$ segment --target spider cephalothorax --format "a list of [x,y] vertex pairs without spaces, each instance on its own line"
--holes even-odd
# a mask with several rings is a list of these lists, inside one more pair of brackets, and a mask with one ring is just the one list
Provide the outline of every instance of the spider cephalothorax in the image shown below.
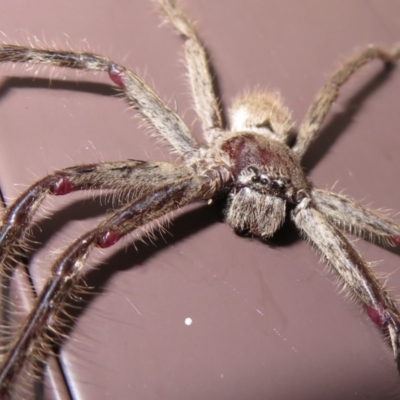
[[253,234],[263,237],[270,237],[283,224],[286,214],[286,204],[295,205],[308,191],[309,186],[298,159],[293,154],[287,145],[260,133],[241,132],[229,135],[220,148],[227,153],[230,163],[234,178],[233,188],[229,195],[229,208],[227,212],[227,221],[234,229],[241,230],[249,229]]
[[226,220],[235,230],[245,230],[263,238],[271,237],[289,216],[300,232],[316,249],[337,274],[341,283],[361,305],[389,340],[397,366],[400,371],[400,313],[395,302],[343,232],[379,240],[384,244],[400,244],[400,225],[381,213],[370,210],[342,195],[315,188],[307,179],[300,164],[303,156],[316,135],[341,87],[361,66],[377,58],[390,65],[400,57],[400,47],[388,51],[372,46],[358,52],[339,67],[317,95],[298,131],[294,131],[290,114],[278,95],[257,91],[238,98],[229,112],[230,126],[225,126],[214,90],[205,51],[190,20],[172,0],[158,0],[157,2],[171,24],[185,39],[186,62],[196,111],[202,124],[206,144],[202,147],[195,139],[182,119],[174,112],[133,72],[105,57],[89,53],[40,49],[6,44],[0,46],[0,62],[23,63],[30,65],[40,64],[107,73],[111,80],[123,91],[129,102],[181,159],[181,164],[132,160],[76,166],[54,172],[31,186],[6,210],[0,229],[0,258],[2,279],[6,281],[12,277],[14,263],[26,248],[35,213],[47,195],[63,195],[80,190],[111,190],[122,202],[98,226],[78,238],[59,256],[52,269],[53,274],[37,298],[35,306],[17,333],[4,322],[5,332],[1,348],[0,395],[6,397],[11,393],[13,384],[24,365],[28,365],[28,371],[34,376],[35,368],[53,348],[60,327],[66,299],[82,274],[82,268],[90,252],[96,247],[108,248],[129,233],[190,203],[223,198],[226,202]]

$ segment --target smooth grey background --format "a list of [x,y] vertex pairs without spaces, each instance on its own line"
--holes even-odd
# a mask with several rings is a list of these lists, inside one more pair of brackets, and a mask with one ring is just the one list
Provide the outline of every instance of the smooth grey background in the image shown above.
[[[394,399],[400,390],[393,359],[378,330],[357,305],[340,293],[334,278],[306,243],[297,238],[293,229],[287,229],[271,244],[235,235],[229,226],[220,222],[215,207],[200,205],[181,211],[167,233],[148,245],[124,246],[93,254],[91,264],[99,268],[87,280],[97,294],[78,316],[61,354],[66,381],[75,399],[340,399]],[[317,90],[342,58],[371,43],[391,46],[400,40],[400,3],[396,1],[290,1],[186,0],[185,7],[198,24],[199,31],[210,52],[216,72],[223,105],[227,108],[235,95],[255,86],[280,91],[299,125]],[[50,171],[76,164],[126,159],[173,160],[166,149],[144,132],[123,100],[116,99],[107,76],[40,68],[36,81],[30,79],[39,70],[2,65],[0,93],[0,187],[10,202],[27,186]],[[200,140],[201,133],[192,108],[182,60],[181,41],[168,27],[160,28],[160,19],[151,1],[139,0],[96,1],[92,0],[62,2],[18,0],[0,3],[0,27],[6,42],[26,44],[37,39],[46,45],[99,52],[139,73],[186,120]],[[305,165],[317,187],[332,187],[377,208],[400,210],[399,176],[400,120],[399,104],[400,68],[384,75],[379,61],[365,67],[346,85],[330,113],[319,138],[306,156]],[[32,266],[33,276],[39,288],[56,253],[100,218],[91,200],[81,203],[77,194],[47,201],[45,215],[54,215],[54,220],[41,221],[43,246],[38,249]],[[380,261],[374,270],[386,281],[395,296],[400,293],[399,254],[359,240],[356,245],[368,261]],[[70,398],[55,367],[50,381],[48,398]],[[184,322],[189,316],[194,321],[189,327]]]

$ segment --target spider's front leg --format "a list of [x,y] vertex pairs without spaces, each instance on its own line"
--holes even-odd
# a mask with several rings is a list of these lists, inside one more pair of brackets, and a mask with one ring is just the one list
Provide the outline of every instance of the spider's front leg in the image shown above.
[[316,209],[311,198],[305,197],[292,212],[292,218],[297,226],[323,256],[326,261],[337,273],[343,286],[347,288],[357,301],[363,305],[369,316],[380,328],[387,337],[393,350],[395,361],[400,373],[400,312],[395,302],[373,273],[367,263],[341,232],[330,223],[320,211]]
[[59,335],[60,314],[64,307],[64,300],[74,287],[82,274],[81,270],[89,254],[95,247],[104,248],[110,247],[123,237],[135,229],[148,223],[172,211],[197,200],[205,200],[213,197],[222,184],[217,171],[210,170],[199,176],[192,173],[182,174],[181,178],[152,188],[144,195],[136,198],[128,204],[114,212],[107,219],[92,230],[83,235],[67,248],[52,268],[52,276],[45,285],[32,311],[13,341],[5,356],[0,372],[0,393],[6,395],[9,391],[10,386],[29,356],[42,358],[51,352],[55,339],[54,335]]
[[0,228],[0,265],[7,266],[7,259],[13,259],[13,254],[18,254],[20,248],[25,246],[27,233],[31,226],[33,217],[47,194],[64,195],[79,190],[114,190],[118,193],[128,193],[126,200],[145,194],[162,184],[169,184],[190,174],[190,170],[184,166],[174,165],[168,163],[135,161],[130,161],[85,165],[68,168],[53,173],[37,182],[23,193],[6,212],[3,218],[3,222]]
[[[44,199],[48,194],[57,195],[64,195],[79,190],[111,190],[114,198],[114,206],[131,202],[142,196],[150,195],[162,186],[174,184],[193,175],[191,169],[185,166],[159,162],[128,161],[87,165],[68,168],[56,172],[42,179],[25,191],[5,213],[2,225],[0,227],[0,272],[5,288],[9,286],[9,280],[14,272],[15,262],[23,249],[29,246],[29,233],[35,213]],[[0,350],[1,360],[10,356],[11,346],[17,336],[6,315],[2,322],[2,346]],[[9,310],[9,299],[3,295],[2,302],[3,310]],[[108,236],[108,242],[113,240]],[[34,324],[36,329],[39,322]],[[58,327],[54,327],[55,332]]]

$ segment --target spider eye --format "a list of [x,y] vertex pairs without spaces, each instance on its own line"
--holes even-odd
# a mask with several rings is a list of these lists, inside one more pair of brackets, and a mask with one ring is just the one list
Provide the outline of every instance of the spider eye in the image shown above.
[[263,185],[267,185],[268,183],[268,179],[264,178],[262,179],[261,179],[260,183]]
[[256,183],[260,181],[260,176],[258,175],[256,175],[251,178],[252,182]]

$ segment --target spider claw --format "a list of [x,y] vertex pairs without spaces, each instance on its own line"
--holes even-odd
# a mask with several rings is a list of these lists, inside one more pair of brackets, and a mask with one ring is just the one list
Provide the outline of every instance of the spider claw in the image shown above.
[[108,72],[110,77],[113,82],[121,88],[123,88],[126,86],[125,85],[122,78],[122,72],[120,67],[113,63],[110,63],[109,69]]
[[68,194],[74,191],[74,187],[71,181],[64,177],[61,177],[50,185],[50,190],[51,194],[56,195],[63,195]]
[[382,306],[377,304],[378,305],[372,306],[367,306],[366,309],[368,315],[372,321],[380,327],[384,327],[388,325],[390,319],[390,315]]
[[111,230],[106,232],[105,232],[98,238],[97,243],[98,247],[102,248],[106,248],[111,246],[115,244],[116,242],[120,240],[121,236],[115,231]]
[[394,235],[396,236],[392,236],[391,239],[394,245],[400,246],[400,235]]

